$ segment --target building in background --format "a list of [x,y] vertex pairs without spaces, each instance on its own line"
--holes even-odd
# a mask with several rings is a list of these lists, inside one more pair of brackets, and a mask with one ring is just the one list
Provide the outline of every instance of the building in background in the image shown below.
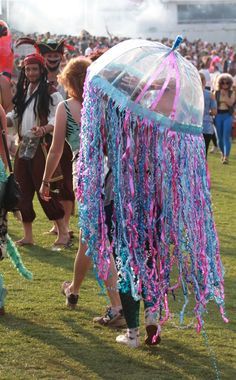
[[[66,4],[66,0],[41,0],[37,2],[33,0],[0,0],[0,10],[2,14],[1,18],[8,22],[11,30],[16,29],[25,33],[46,33],[50,26],[50,32],[60,34],[79,35],[82,29],[86,29],[93,35],[110,35],[124,37],[161,39],[167,37],[174,39],[178,33],[191,40],[201,39],[211,42],[228,42],[236,45],[236,0],[121,0],[117,1],[105,0],[69,0]],[[53,22],[48,15],[53,13],[54,15]]]
[[142,32],[151,37],[157,36],[160,38],[168,36],[172,38],[181,33],[190,40],[201,39],[213,42],[227,41],[232,44],[236,44],[236,0],[159,0],[163,7],[164,21],[163,23],[156,23],[148,24],[142,26]]

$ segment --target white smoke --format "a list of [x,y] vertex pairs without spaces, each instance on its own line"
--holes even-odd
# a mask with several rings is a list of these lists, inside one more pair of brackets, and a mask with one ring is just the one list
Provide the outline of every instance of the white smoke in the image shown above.
[[[212,42],[221,41],[227,41],[235,44],[235,22],[229,23],[227,19],[219,24],[214,22],[209,24],[187,23],[179,24],[178,19],[179,15],[176,0],[4,0],[0,0],[0,4],[4,5],[8,2],[8,22],[11,29],[14,28],[25,33],[42,33],[49,32],[64,35],[79,35],[83,28],[93,35],[102,35],[107,36],[108,33],[116,36],[152,38],[159,38],[166,37],[174,39],[176,35],[181,34],[191,40],[201,38]],[[200,6],[203,2],[210,7],[219,4],[228,4],[232,9],[232,15],[233,17],[236,4],[236,0],[199,0],[199,5],[196,0],[186,0],[186,4]],[[189,20],[191,20],[191,11],[189,7]],[[187,11],[185,10],[185,17],[188,18]]]
[[159,25],[164,23],[166,19],[165,14],[165,9],[159,0],[120,0],[118,1],[106,0],[8,0],[8,7],[9,23],[11,27],[26,33],[30,33],[34,32],[43,33],[49,31],[52,33],[78,35],[83,28],[92,34],[97,35],[107,35],[107,30],[114,35],[135,37],[139,36],[146,37],[148,33],[148,25]]

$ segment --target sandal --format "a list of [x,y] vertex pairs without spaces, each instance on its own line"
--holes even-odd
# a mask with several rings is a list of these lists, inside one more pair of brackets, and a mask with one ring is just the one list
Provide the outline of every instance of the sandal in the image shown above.
[[[43,233],[45,234],[43,235],[51,235],[56,236],[58,235],[56,231],[55,230],[51,230]],[[71,230],[69,232],[70,239],[73,239],[74,237],[74,232],[75,231]]]
[[67,249],[72,247],[73,245],[73,243],[70,238],[67,243],[54,243],[51,249],[53,250],[51,251],[61,251],[63,249]]
[[26,242],[19,240],[20,241],[15,241],[15,245],[18,246],[33,246],[34,244],[35,243]]

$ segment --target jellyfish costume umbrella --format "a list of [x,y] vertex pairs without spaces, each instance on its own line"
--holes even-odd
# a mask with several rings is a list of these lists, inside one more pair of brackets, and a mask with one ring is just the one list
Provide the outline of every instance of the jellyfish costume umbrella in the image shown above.
[[[143,299],[151,303],[156,310],[162,310],[162,324],[170,317],[168,296],[180,286],[184,295],[181,316],[182,320],[188,300],[189,289],[194,293],[195,301],[194,311],[197,319],[197,330],[200,331],[203,323],[203,314],[210,299],[215,300],[225,321],[223,269],[219,252],[219,244],[213,217],[204,143],[202,135],[202,123],[204,103],[201,82],[196,68],[176,51],[181,40],[179,36],[172,48],[163,45],[159,43],[143,40],[130,40],[122,42],[109,50],[90,66],[85,83],[81,133],[81,149],[78,164],[79,183],[78,188],[78,197],[80,201],[80,224],[84,240],[89,244],[87,254],[92,256],[99,278],[106,279],[108,275],[111,253],[115,250],[118,273],[118,287],[120,292],[131,292],[135,300]],[[113,219],[113,242],[109,244],[105,222],[104,207],[104,163],[105,153],[108,157],[108,165],[112,171],[114,208]]]

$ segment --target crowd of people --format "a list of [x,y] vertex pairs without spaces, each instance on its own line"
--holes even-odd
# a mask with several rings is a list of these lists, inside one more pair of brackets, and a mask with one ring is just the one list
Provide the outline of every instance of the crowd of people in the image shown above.
[[[195,41],[190,41],[185,37],[182,44],[179,48],[181,55],[192,62],[200,70],[209,57],[211,69],[213,71],[215,64],[221,72],[229,72],[234,77],[236,74],[236,65],[235,46],[231,45],[226,42],[216,43],[211,43],[200,39]],[[90,35],[87,31],[83,30],[79,36],[56,35],[49,32],[44,34],[30,34],[26,36],[34,39],[38,42],[43,42],[51,39],[55,41],[59,41],[62,39],[66,39],[66,49],[65,58],[69,59],[72,56],[85,55],[85,56],[89,55],[94,51],[98,49],[104,49],[109,48],[127,39],[128,38],[113,36],[112,35],[99,37]],[[159,41],[167,46],[172,46],[173,40],[166,38]],[[15,32],[12,35],[13,44],[18,38],[23,36],[23,33]],[[17,57],[18,61],[21,57]]]
[[[49,233],[56,237],[52,250],[60,250],[72,246],[73,233],[70,229],[70,220],[79,179],[76,163],[81,151],[80,147],[81,119],[85,110],[83,90],[88,67],[105,51],[123,40],[116,37],[94,37],[84,31],[80,37],[52,35],[48,33],[44,35],[33,35],[24,36],[19,33],[13,33],[13,41],[16,48],[15,65],[11,82],[2,73],[0,77],[0,105],[2,123],[7,125],[9,136],[9,149],[14,161],[14,173],[22,191],[22,197],[18,206],[21,213],[24,236],[15,242],[19,246],[34,244],[33,223],[36,216],[32,201],[36,193],[46,217],[54,223]],[[185,39],[179,47],[180,53],[195,65],[200,72],[204,94],[205,107],[203,132],[206,144],[206,152],[216,127],[217,144],[222,154],[222,163],[228,165],[231,145],[231,136],[235,98],[236,55],[232,47],[226,43],[212,44],[199,40],[191,43]],[[117,337],[117,342],[132,347],[138,347],[140,343],[139,334],[139,301],[133,299],[130,291],[124,294],[117,289],[118,276],[115,261],[116,255],[109,254],[108,273],[104,281],[111,304],[103,316],[94,319],[94,322],[105,326],[120,327],[128,326],[127,333]],[[79,298],[79,291],[85,276],[91,265],[91,256],[85,254],[89,250],[88,241],[83,240],[80,232],[79,248],[75,259],[73,280],[63,282],[62,289],[68,307],[75,308]],[[146,345],[157,345],[160,341],[160,333],[158,320],[160,316],[154,308],[155,304],[145,299]],[[111,195],[112,180],[110,162],[105,177],[105,198],[109,198],[108,203],[104,202],[106,224],[111,245],[114,238],[112,216],[115,197]],[[34,47],[34,52],[26,55],[22,54],[25,45]],[[152,270],[153,263],[147,259],[147,271]],[[165,39],[161,42],[170,47],[173,41]],[[109,150],[109,143],[104,143],[103,150]],[[140,285],[142,295],[148,290]],[[104,123],[103,137],[108,133]],[[134,265],[134,277],[139,276]],[[145,176],[151,175],[147,167]],[[129,216],[132,220],[132,209]],[[153,246],[147,249],[156,250]]]
[[[236,58],[235,47],[226,43],[210,43],[202,40],[190,41],[184,39],[179,49],[180,53],[196,67],[205,77],[205,90],[210,90],[213,94],[216,93],[223,95],[219,87],[219,74],[228,74],[232,77],[227,76],[229,83],[227,91],[232,95],[229,101],[230,115],[216,116],[214,110],[212,115],[206,115],[210,110],[205,110],[206,123],[210,123],[211,127],[206,127],[207,133],[204,132],[204,137],[206,141],[206,152],[211,140],[213,144],[210,152],[214,153],[218,151],[222,152],[221,162],[226,165],[229,161],[229,157],[232,135],[236,133],[233,129],[234,121],[236,124],[236,119],[234,113],[234,108],[236,89]],[[103,52],[125,39],[114,36],[100,37],[90,35],[87,31],[82,31],[80,36],[52,35],[49,32],[45,34],[31,34],[26,37],[33,39],[39,43],[43,43],[49,39],[59,42],[62,38],[65,39],[65,53],[62,58],[61,67],[65,66],[70,59],[77,56],[89,56],[93,60]],[[18,76],[18,72],[17,67],[21,66],[23,49],[16,54],[15,65],[15,76]],[[217,104],[218,114],[225,113],[228,107],[226,103],[222,103],[222,99],[217,99]],[[163,38],[160,42],[168,46],[172,45],[173,41],[169,39]],[[23,33],[15,32],[13,35],[13,43],[21,37]],[[227,90],[225,86],[223,93]],[[228,125],[224,128],[225,123]]]

